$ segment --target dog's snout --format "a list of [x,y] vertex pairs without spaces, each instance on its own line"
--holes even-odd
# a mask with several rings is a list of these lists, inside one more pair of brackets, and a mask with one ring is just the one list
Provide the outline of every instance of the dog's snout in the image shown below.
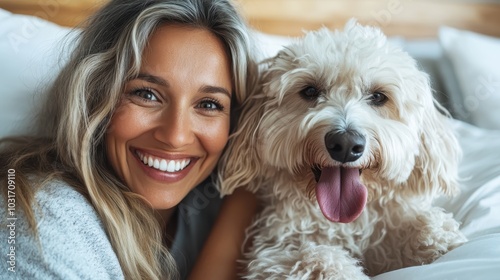
[[331,157],[335,160],[343,163],[355,161],[361,157],[364,151],[366,143],[365,137],[354,131],[350,130],[342,132],[328,132],[325,136],[325,141],[326,147]]

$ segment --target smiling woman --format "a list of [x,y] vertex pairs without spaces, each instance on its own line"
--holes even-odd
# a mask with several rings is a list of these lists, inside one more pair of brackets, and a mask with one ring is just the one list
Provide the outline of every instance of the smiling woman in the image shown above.
[[151,36],[148,48],[144,51],[143,60],[138,77],[126,82],[124,94],[110,123],[105,141],[108,158],[114,170],[132,191],[141,195],[156,209],[161,209],[162,219],[166,223],[177,205],[192,189],[208,177],[214,168],[228,140],[232,87],[230,60],[221,41],[210,32],[204,29],[170,25],[166,25],[157,29]]
[[[216,219],[221,201],[211,181],[212,174],[227,143],[236,111],[246,97],[256,75],[256,67],[246,25],[230,2],[225,0],[112,0],[93,16],[82,30],[70,59],[46,93],[46,102],[38,119],[40,131],[36,136],[5,138],[0,141],[0,174],[16,171],[16,276],[21,278],[54,279],[174,279],[187,277]],[[6,216],[7,199],[1,199],[0,215]],[[10,233],[1,226],[0,237],[6,240]],[[9,187],[2,178],[0,187],[5,195]],[[222,208],[233,200],[222,201]]]

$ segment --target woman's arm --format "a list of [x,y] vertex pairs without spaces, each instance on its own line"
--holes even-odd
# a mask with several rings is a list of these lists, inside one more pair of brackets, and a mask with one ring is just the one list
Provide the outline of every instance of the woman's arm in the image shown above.
[[254,194],[243,189],[243,187],[235,190],[233,194],[226,197],[223,202],[220,213],[191,273],[189,279],[194,280],[202,279],[207,280],[213,279],[218,280],[237,279],[238,268],[237,261],[241,256],[241,250],[245,237],[245,230],[250,224],[257,210],[257,200]]

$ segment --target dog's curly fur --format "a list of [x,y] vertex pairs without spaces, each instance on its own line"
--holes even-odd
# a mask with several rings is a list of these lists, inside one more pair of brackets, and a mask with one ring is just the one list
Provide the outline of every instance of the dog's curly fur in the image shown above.
[[[219,172],[219,186],[222,194],[230,194],[236,187],[244,186],[258,193],[264,207],[248,232],[253,245],[245,255],[246,279],[369,279],[367,275],[373,275],[403,267],[429,263],[466,241],[452,215],[432,205],[433,200],[441,194],[454,195],[457,191],[457,167],[460,156],[459,146],[442,108],[434,99],[427,74],[419,71],[416,62],[406,53],[389,43],[379,29],[359,25],[355,20],[351,20],[342,31],[320,30],[306,33],[304,37],[284,49],[269,61],[263,72],[260,91],[247,100],[241,115],[237,131],[230,142]],[[314,190],[317,181],[313,169],[321,169],[330,166],[359,169],[361,180],[367,191],[367,203],[359,217],[350,223],[334,223],[325,218],[318,204]],[[331,131],[352,131],[366,139],[361,157],[350,161],[339,161],[332,158],[325,144],[325,135]]]

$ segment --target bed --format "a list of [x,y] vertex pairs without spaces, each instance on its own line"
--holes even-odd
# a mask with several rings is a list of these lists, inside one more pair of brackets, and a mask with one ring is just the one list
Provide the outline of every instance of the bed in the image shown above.
[[[362,23],[380,26],[393,43],[402,47],[418,61],[423,70],[429,73],[437,98],[451,113],[454,119],[450,123],[455,130],[464,152],[459,170],[462,181],[462,193],[452,200],[439,200],[438,204],[452,212],[461,223],[461,228],[470,241],[440,258],[432,264],[406,268],[375,276],[373,280],[402,279],[500,279],[500,2],[491,0],[428,1],[394,0],[237,0],[237,4],[255,31],[255,39],[258,43],[262,57],[271,56],[305,30],[317,29],[321,26],[340,28],[350,17],[355,17]],[[78,34],[78,30],[71,31],[70,27],[77,25],[104,2],[103,0],[63,1],[3,0],[0,4],[0,97],[0,137],[30,132],[29,117],[36,105],[41,91],[54,78],[71,49],[71,42]]]

